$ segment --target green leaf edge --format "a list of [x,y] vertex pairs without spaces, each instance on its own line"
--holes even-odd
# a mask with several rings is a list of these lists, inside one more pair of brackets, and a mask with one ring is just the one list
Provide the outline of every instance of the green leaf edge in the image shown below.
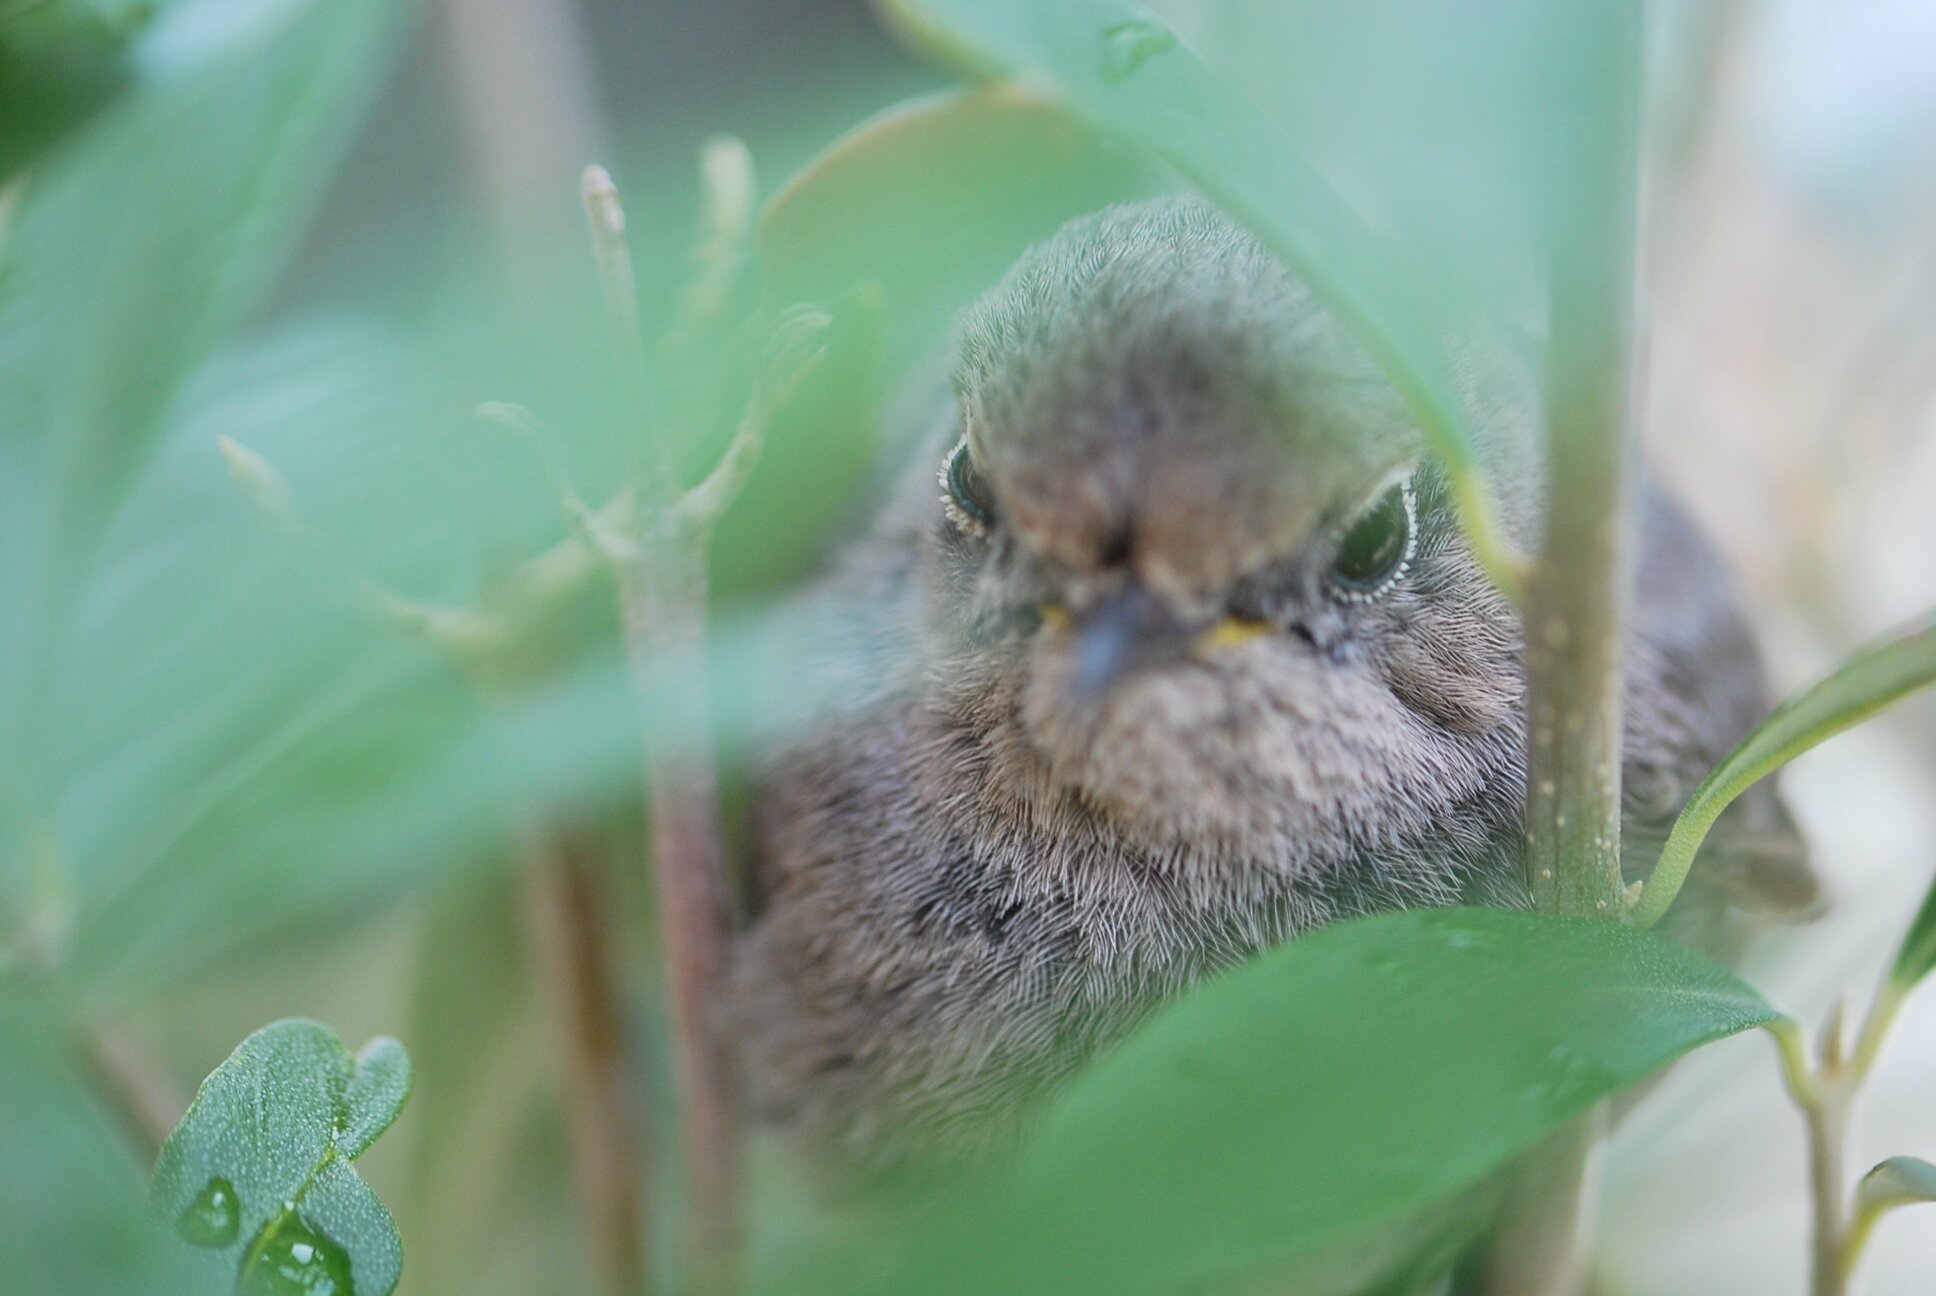
[[1858,1211],[1879,1213],[1902,1206],[1936,1201],[1936,1165],[1917,1157],[1897,1156],[1881,1161],[1863,1177],[1858,1189]]
[[[414,1072],[402,1043],[390,1036],[373,1037],[354,1056],[330,1026],[313,1018],[294,1017],[275,1020],[248,1034],[200,1084],[194,1097],[159,1152],[153,1178],[155,1188],[159,1188],[163,1169],[175,1155],[176,1141],[216,1079],[245,1052],[261,1048],[270,1035],[293,1030],[318,1033],[332,1048],[340,1067],[343,1089],[327,1148],[302,1183],[287,1199],[287,1208],[297,1206],[334,1163],[346,1168],[397,1120],[414,1086]],[[381,1060],[378,1075],[401,1075],[401,1085],[380,1088],[365,1096],[385,1099],[379,1115],[358,1127],[354,1115],[358,1079],[364,1075],[364,1060]],[[275,1218],[243,1246],[237,1261],[237,1275],[277,1233]],[[401,1242],[392,1216],[372,1189],[355,1177],[381,1215],[401,1258]],[[166,1226],[161,1199],[151,1191],[150,1209],[158,1212],[158,1222]],[[344,1141],[344,1136],[355,1127],[359,1131],[351,1151]],[[376,1296],[388,1296],[394,1285]]]
[[[1330,270],[1314,225],[1303,236],[1260,215],[1269,206],[1244,193],[1241,182],[1226,182],[1214,168],[1200,164],[1190,151],[1132,137],[1075,94],[1055,94],[1067,110],[1107,136],[1123,139],[1151,152],[1244,219],[1274,253],[1297,271],[1367,350],[1400,393],[1452,481],[1454,497],[1469,544],[1493,583],[1516,602],[1524,588],[1527,563],[1508,538],[1465,416],[1449,398],[1449,391],[1419,364],[1400,337]],[[1271,141],[1282,170],[1295,170],[1305,207],[1325,214],[1328,237],[1369,244],[1378,238],[1358,217],[1350,205],[1259,111],[1234,92],[1180,42],[1164,50],[1165,59],[1187,60],[1197,77],[1195,89],[1251,121],[1250,137]],[[1027,66],[1026,60],[980,43],[933,15],[923,0],[873,0],[884,22],[918,52],[980,81],[1040,77],[1044,70]],[[1086,0],[1052,0],[1063,7],[1084,4],[1097,11],[1097,31],[1125,22],[1154,22],[1148,14],[1126,6]],[[1051,90],[1070,90],[1051,77]]]
[[[1630,917],[1637,926],[1651,926],[1664,915],[1678,894],[1710,829],[1729,805],[1754,784],[1816,746],[1871,717],[1902,698],[1936,682],[1936,612],[1920,622],[1865,646],[1825,678],[1780,705],[1713,769],[1683,808]],[[1918,956],[1926,963],[1909,980],[1922,975],[1936,959],[1936,895],[1934,891],[1923,907],[1898,959],[1896,977]]]
[[339,1154],[352,1161],[359,1156],[391,1127],[407,1103],[414,1086],[414,1072],[408,1052],[397,1038],[379,1035],[366,1042],[354,1057],[354,1069],[344,1093],[346,1118],[338,1133]]
[[[1453,1201],[1461,1192],[1469,1192],[1551,1134],[1614,1093],[1626,1089],[1700,1048],[1758,1029],[1776,1033],[1795,1026],[1792,1018],[1741,977],[1716,964],[1739,988],[1739,995],[1721,995],[1709,990],[1688,992],[1691,998],[1735,1006],[1740,1012],[1729,1021],[1698,1033],[1663,1058],[1653,1070],[1637,1074],[1603,1092],[1586,1092],[1553,1113],[1552,1123],[1500,1146],[1487,1162],[1434,1195],[1395,1205],[1378,1215],[1316,1233],[1277,1257],[1279,1263],[1294,1265],[1322,1258],[1331,1249],[1391,1225],[1407,1213]],[[1040,1156],[1027,1153],[994,1182],[1026,1192],[1039,1187]],[[1479,908],[1475,912],[1577,926],[1591,935],[1607,934],[1609,925],[1600,920]],[[906,1289],[903,1272],[895,1271],[850,1289],[883,1294]],[[1704,955],[1658,936],[1642,936],[1669,945],[1682,957],[1709,962]],[[776,1292],[801,1285],[798,1274],[788,1276],[787,1286],[759,1288]],[[1398,911],[1414,914],[1457,914],[1461,909]],[[1110,1055],[1116,1066],[1130,1062],[1121,1049]],[[1070,1097],[1065,1093],[1054,1107],[1067,1108]],[[1317,938],[1336,928],[1324,928],[1305,939]],[[969,1290],[948,1282],[947,1291]],[[816,1290],[848,1290],[842,1287],[812,1287]],[[931,1264],[916,1271],[928,1277]],[[933,1260],[932,1252],[915,1263]],[[1377,921],[1379,914],[1358,921]],[[1057,1120],[1052,1110],[1046,1121]]]

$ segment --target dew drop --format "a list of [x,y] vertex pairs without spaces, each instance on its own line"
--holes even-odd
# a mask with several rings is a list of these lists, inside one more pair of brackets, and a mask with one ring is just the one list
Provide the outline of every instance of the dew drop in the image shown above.
[[295,1215],[286,1212],[270,1223],[253,1248],[237,1282],[237,1296],[353,1296],[349,1257],[342,1247]]
[[223,1248],[234,1242],[238,1234],[240,1218],[239,1202],[232,1184],[224,1178],[214,1177],[182,1212],[175,1222],[176,1233],[185,1241],[194,1246],[210,1248]]
[[1127,78],[1151,58],[1173,47],[1176,43],[1175,35],[1166,27],[1153,19],[1139,17],[1117,22],[1104,29],[1102,40],[1104,78],[1110,81],[1120,81]]

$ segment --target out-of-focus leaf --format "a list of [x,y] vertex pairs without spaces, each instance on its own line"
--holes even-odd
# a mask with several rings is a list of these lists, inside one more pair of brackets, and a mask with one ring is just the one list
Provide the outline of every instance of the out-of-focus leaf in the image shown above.
[[1376,0],[1346,6],[1323,0],[1150,0],[1151,11],[1174,20],[1189,46],[1291,139],[1350,201],[1412,251],[1431,291],[1483,312],[1538,313],[1546,213],[1585,172],[1565,137],[1569,108],[1581,101],[1581,63],[1615,53],[1589,23],[1631,0],[1588,0],[1557,6],[1542,0],[1491,0],[1481,18],[1463,0]]
[[459,877],[430,896],[419,940],[409,1036],[417,1073],[418,1108],[413,1118],[406,1185],[393,1202],[401,1229],[412,1240],[411,1290],[430,1296],[467,1296],[579,1287],[559,1257],[585,1254],[567,1167],[557,1157],[532,1157],[534,1128],[544,1132],[557,1113],[544,1088],[556,1055],[540,1043],[549,1028],[534,990],[517,875],[504,869]]
[[[380,75],[406,7],[380,0],[321,3],[283,0],[203,66],[152,81],[131,95],[33,178],[14,216],[0,278],[0,382],[5,438],[43,446],[57,474],[39,485],[56,489],[75,529],[118,499],[158,430],[159,416],[193,363],[223,336],[277,271]],[[192,18],[191,6],[170,16]]]
[[1341,923],[1297,940],[1177,1001],[1070,1087],[1032,1134],[1012,1172],[912,1226],[907,1259],[871,1291],[1153,1292],[1318,1267],[1342,1244],[1362,1255],[1386,1227],[1397,1259],[1405,1254],[1420,1212],[1455,1199],[1553,1129],[1696,1046],[1774,1020],[1779,1014],[1731,972],[1684,948],[1616,924],[1466,908],[1407,912]]
[[[27,806],[50,801],[45,772],[34,767],[59,725],[44,712],[49,670],[62,653],[71,599],[85,561],[156,437],[163,415],[191,367],[230,329],[278,269],[385,66],[409,6],[388,0],[289,0],[220,15],[205,1],[171,8],[148,41],[155,71],[32,172],[14,204],[0,255],[0,777]],[[17,822],[32,811],[0,802],[0,836],[32,833]],[[184,33],[213,24],[228,35],[211,54]]]
[[155,1211],[190,1245],[209,1253],[214,1270],[233,1274],[240,1293],[326,1290],[388,1296],[401,1274],[402,1247],[389,1213],[348,1163],[397,1117],[409,1093],[409,1060],[395,1040],[378,1037],[353,1058],[331,1030],[315,1022],[294,1020],[274,1023],[249,1036],[203,1084],[189,1110],[162,1149],[150,1197]]
[[1038,89],[1004,83],[968,92],[949,92],[893,107],[835,142],[773,198],[761,221],[759,246],[769,299],[781,306],[797,301],[834,302],[863,284],[878,291],[892,365],[904,365],[918,348],[932,347],[947,319],[977,292],[997,279],[1031,241],[1045,237],[1071,217],[1113,201],[1151,191],[1157,181],[1131,154],[1105,141]]
[[[1936,682],[1936,617],[1860,650],[1826,678],[1781,705],[1702,781],[1678,818],[1632,917],[1645,926],[1657,921],[1673,902],[1709,830],[1727,807],[1749,787],[1817,745],[1867,719],[1904,696]],[[1936,912],[1926,903],[1896,965],[1895,978],[1912,980],[1926,972],[1936,953]]]
[[0,8],[0,120],[7,124],[0,136],[0,184],[89,118],[132,80],[126,48],[129,39],[152,15],[154,6],[146,0],[42,0]]
[[1915,1157],[1900,1156],[1887,1159],[1874,1167],[1861,1181],[1857,1194],[1858,1213],[1879,1213],[1905,1205],[1936,1202],[1936,1165]]
[[1109,134],[1142,144],[1217,199],[1311,284],[1380,363],[1408,402],[1460,489],[1461,507],[1475,546],[1503,578],[1505,546],[1478,473],[1479,450],[1469,413],[1462,405],[1453,338],[1468,321],[1450,319],[1447,304],[1421,288],[1433,282],[1414,254],[1368,224],[1276,123],[1211,71],[1160,22],[1116,0],[1071,0],[1049,5],[1026,0],[880,0],[883,10],[916,44],[983,78],[1019,78],[1048,85],[1064,105]]
[[1936,883],[1932,885],[1924,899],[1899,951],[1891,972],[1891,980],[1903,987],[1914,985],[1936,967]]
[[0,1279],[10,1296],[78,1296],[138,1292],[146,1296],[198,1296],[208,1290],[143,1210],[144,1166],[138,1165],[127,1140],[90,1098],[82,1074],[69,1064],[70,1040],[52,1008],[11,981],[0,980],[0,1161]]

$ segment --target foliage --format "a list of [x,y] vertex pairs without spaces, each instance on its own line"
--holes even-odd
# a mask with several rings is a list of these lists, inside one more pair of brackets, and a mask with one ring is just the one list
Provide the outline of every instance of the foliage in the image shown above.
[[390,1215],[350,1165],[394,1121],[410,1094],[409,1057],[393,1038],[372,1039],[354,1058],[332,1032],[318,1023],[293,1020],[268,1025],[247,1038],[207,1080],[159,1155],[152,1195],[155,1210],[188,1244],[208,1252],[219,1271],[236,1273],[237,1290],[250,1295],[323,1291],[388,1296],[401,1274],[402,1248]]
[[1014,1169],[902,1227],[910,1254],[869,1291],[1151,1292],[1208,1289],[1248,1275],[1295,1273],[1298,1291],[1354,1290],[1404,1264],[1434,1231],[1468,1239],[1489,1198],[1469,1190],[1543,1135],[1698,1045],[1774,1020],[1777,1012],[1733,974],[1680,946],[1614,924],[1490,910],[1412,911],[1346,922],[1312,933],[1207,984],[1165,1010],[1071,1086],[1031,1134]]
[[[1656,922],[1672,903],[1706,835],[1723,811],[1748,788],[1820,743],[1862,722],[1901,698],[1936,681],[1936,621],[1930,621],[1863,648],[1822,681],[1781,705],[1708,775],[1683,808],[1632,917],[1643,926]],[[1909,983],[1925,973],[1936,950],[1930,930],[1931,908],[1927,903],[1904,947],[1898,973]]]
[[1161,23],[1115,0],[1080,0],[1049,6],[1018,0],[890,0],[882,6],[916,42],[979,76],[1043,80],[1071,111],[1110,133],[1146,148],[1252,225],[1262,240],[1305,278],[1359,337],[1404,394],[1458,486],[1465,523],[1476,547],[1501,583],[1515,583],[1514,565],[1479,468],[1479,451],[1459,389],[1456,353],[1447,346],[1456,318],[1452,305],[1429,292],[1436,279],[1409,274],[1410,249],[1369,226],[1278,125],[1212,72]]
[[[386,1209],[351,1166],[401,1109],[412,1075],[399,1045],[380,1039],[355,1056],[314,1022],[281,1022],[250,1037],[206,1082],[155,1170],[151,1206],[199,1249],[158,1238],[140,1210],[142,1171],[75,1050],[94,1019],[207,988],[284,936],[326,937],[458,870],[472,906],[433,913],[418,981],[428,1114],[410,1197],[429,1247],[456,1251],[522,1228],[543,1236],[542,1278],[561,1285],[572,1220],[545,1232],[525,1216],[567,1210],[543,1053],[512,882],[492,870],[533,823],[564,819],[627,850],[641,748],[682,750],[691,707],[627,682],[596,573],[544,608],[482,681],[435,651],[426,628],[493,611],[507,571],[574,535],[555,495],[560,464],[595,490],[639,435],[606,401],[582,318],[593,285],[582,258],[524,266],[554,297],[505,294],[465,215],[430,214],[411,235],[427,305],[381,319],[272,297],[338,164],[410,37],[414,7],[381,0],[46,1],[0,18],[0,643],[0,1247],[9,1292],[190,1292],[300,1263],[378,1296],[396,1284],[402,1247]],[[1332,6],[1225,0],[1159,5],[1197,40],[1110,0],[888,0],[883,9],[923,49],[982,84],[889,111],[819,155],[770,205],[760,241],[768,309],[817,298],[833,313],[835,354],[775,425],[765,467],[720,535],[731,587],[711,633],[708,696],[728,768],[819,713],[833,686],[798,679],[812,640],[848,633],[839,611],[735,600],[741,588],[792,580],[840,530],[874,458],[882,392],[918,369],[960,300],[1070,213],[1186,180],[1221,200],[1317,286],[1389,369],[1458,478],[1480,548],[1509,581],[1518,537],[1498,535],[1452,335],[1514,317],[1528,273],[1521,254],[1577,181],[1546,113],[1583,57],[1576,8],[1531,5],[1484,31],[1455,0],[1417,0],[1413,23],[1381,23]],[[1158,1291],[1294,1267],[1308,1292],[1434,1278],[1485,1222],[1501,1168],[1547,1133],[1694,1047],[1778,1016],[1735,976],[1644,931],[1458,910],[1343,922],[1212,982],[1160,1015],[1058,1100],[1018,1165],[899,1215],[903,1250],[782,1255],[764,1271],[787,1290]],[[1936,674],[1928,625],[1866,652],[1770,718],[1689,802],[1637,916],[1664,911],[1714,817],[1750,783]],[[714,326],[651,357],[681,464],[708,462],[729,428],[763,323],[747,265],[722,270]],[[1928,1166],[1897,1157],[1863,1182],[1858,1212],[1928,1197]],[[1936,964],[1936,890],[1895,961],[1891,1005]],[[554,423],[539,450],[470,413],[497,400],[526,400]],[[429,1292],[494,1276],[442,1254],[412,1271]],[[1456,188],[1442,169],[1478,141],[1487,183]],[[253,507],[224,476],[220,443],[273,509]],[[637,223],[668,264],[670,205]],[[528,319],[478,306],[509,295]]]

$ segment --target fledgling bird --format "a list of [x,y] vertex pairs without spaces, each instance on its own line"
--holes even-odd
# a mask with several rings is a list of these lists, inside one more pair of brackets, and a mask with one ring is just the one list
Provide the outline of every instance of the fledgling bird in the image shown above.
[[[764,907],[737,951],[727,1010],[752,1104],[824,1162],[867,1171],[918,1158],[968,1156],[1011,1139],[1037,1101],[1156,1006],[1205,976],[1329,920],[1387,907],[1526,902],[1518,847],[1525,786],[1524,680],[1515,610],[1486,579],[1457,528],[1445,481],[1396,390],[1312,293],[1246,231],[1200,199],[1169,197],[1084,216],[1035,248],[959,323],[948,408],[871,531],[844,554],[826,591],[854,624],[824,667],[841,702],[777,757],[765,781],[759,845]],[[1680,513],[1651,489],[1643,497],[1629,666],[1624,809],[1633,839],[1656,842],[1684,796],[1765,710],[1752,643],[1714,557]],[[1509,529],[1527,544],[1538,532],[1537,390],[1509,361],[1473,357],[1466,387]],[[1711,892],[1806,906],[1814,883],[1773,791],[1760,789],[1730,814],[1702,862]]]

